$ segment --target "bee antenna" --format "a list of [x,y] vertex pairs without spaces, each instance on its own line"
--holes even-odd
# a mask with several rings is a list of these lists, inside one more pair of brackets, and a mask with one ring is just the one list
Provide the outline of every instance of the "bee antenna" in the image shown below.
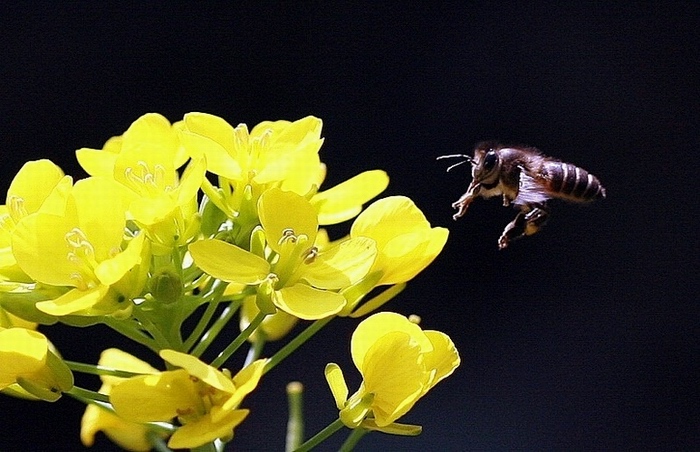
[[448,155],[445,155],[439,156],[435,159],[437,160],[449,158],[464,158],[465,160],[459,162],[448,167],[446,171],[448,172],[454,168],[468,162],[473,164],[473,160],[471,156],[464,154],[452,154]]

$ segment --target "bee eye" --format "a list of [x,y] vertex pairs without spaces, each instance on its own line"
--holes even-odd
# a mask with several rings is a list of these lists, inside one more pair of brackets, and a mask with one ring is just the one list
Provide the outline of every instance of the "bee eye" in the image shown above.
[[495,151],[491,150],[485,155],[483,166],[484,170],[489,171],[493,170],[496,164],[498,159],[497,155]]

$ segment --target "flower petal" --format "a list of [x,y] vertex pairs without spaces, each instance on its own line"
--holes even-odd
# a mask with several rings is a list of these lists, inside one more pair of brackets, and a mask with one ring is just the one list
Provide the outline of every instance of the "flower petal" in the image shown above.
[[198,378],[213,387],[232,394],[236,389],[231,379],[225,376],[223,373],[199,360],[199,359],[191,355],[173,350],[166,349],[160,351],[159,354],[164,360],[175,366],[187,370],[189,374]]
[[435,369],[435,374],[429,385],[429,389],[445,378],[452,374],[459,365],[461,361],[459,354],[451,338],[442,332],[430,330],[423,331],[433,345],[433,351],[425,354],[425,359],[424,363],[427,369]]
[[[248,339],[251,342],[255,342],[258,338],[258,334],[264,334],[265,341],[274,341],[280,339],[290,332],[293,327],[299,322],[298,318],[281,310],[277,310],[274,314],[266,316],[262,322]],[[240,327],[241,331],[248,327],[254,318],[258,315],[260,311],[257,306],[255,296],[249,296],[244,299],[240,313]]]
[[401,331],[393,331],[384,335],[368,349],[361,367],[361,371],[366,392],[374,395],[372,409],[376,424],[382,427],[390,424],[407,412],[423,394],[430,375],[422,364],[422,355],[420,345],[412,340],[411,335]]
[[21,328],[0,329],[0,362],[3,364],[0,367],[0,390],[16,382],[17,377],[23,375],[30,375],[38,371],[45,366],[48,349],[48,341],[44,335],[38,332]]
[[40,213],[35,213],[24,218],[17,226],[12,237],[12,251],[17,262],[24,272],[35,280],[47,284],[58,286],[73,286],[77,283],[71,278],[77,269],[67,260],[66,237],[76,225],[78,219]]
[[18,222],[23,216],[38,211],[46,199],[56,186],[64,177],[63,171],[50,160],[44,159],[25,163],[14,178],[7,191],[7,198],[8,212],[14,221]]
[[341,295],[334,292],[316,289],[304,284],[297,284],[291,287],[285,287],[280,290],[275,292],[273,299],[276,306],[280,309],[299,318],[306,320],[316,320],[324,318],[337,313],[343,308],[346,302],[345,298]]
[[[36,308],[45,313],[55,316],[61,316],[79,313],[84,315],[88,315],[89,311],[105,299],[109,291],[109,286],[104,285],[100,285],[94,288],[86,290],[82,290],[74,289],[55,299],[36,303]],[[106,312],[92,313],[94,315],[102,315],[110,312]],[[120,307],[116,302],[113,310],[118,310]]]
[[340,289],[355,283],[366,276],[373,264],[377,253],[375,240],[363,237],[358,237],[344,241],[322,253],[304,269],[303,278],[315,287],[327,289]]
[[[160,372],[146,362],[139,359],[128,353],[116,348],[110,348],[104,350],[100,355],[98,363],[101,366],[124,371],[146,374],[154,374]],[[123,378],[107,375],[101,375],[100,378],[105,384],[113,386],[125,380]]]
[[130,270],[141,262],[141,254],[143,247],[145,238],[145,234],[141,233],[130,241],[124,251],[111,258],[99,263],[95,270],[95,274],[103,285],[110,285],[114,284],[118,281]]
[[189,245],[189,251],[197,266],[204,271],[214,277],[225,281],[251,285],[260,283],[266,278],[270,270],[270,264],[262,258],[231,244],[216,239],[198,240]]
[[351,237],[363,236],[372,238],[377,242],[378,254],[373,270],[380,270],[384,273],[379,284],[397,284],[410,280],[426,267],[439,253],[445,245],[448,235],[448,230],[444,228],[432,228],[422,213],[409,198],[402,196],[393,196],[374,202],[354,220],[351,230]]
[[336,224],[354,217],[361,212],[363,204],[367,202],[385,190],[388,185],[389,179],[385,171],[375,170],[361,173],[327,190],[318,193],[310,200],[318,212],[319,224],[323,225]]
[[356,367],[360,370],[365,359],[365,355],[369,349],[385,335],[391,332],[402,332],[408,335],[419,347],[421,353],[432,351],[433,347],[431,342],[418,325],[411,322],[405,317],[399,314],[391,312],[380,312],[365,319],[359,324],[353,333],[351,340],[351,355]]
[[233,433],[233,429],[241,423],[249,415],[249,410],[234,410],[219,418],[217,422],[213,422],[210,416],[204,416],[197,421],[188,423],[178,428],[168,442],[168,447],[175,449],[192,449],[210,442],[221,437],[230,437]]
[[182,369],[155,374],[129,378],[114,387],[110,395],[110,401],[120,417],[133,422],[144,422],[167,421],[183,413],[188,412],[201,404],[201,398],[197,393],[196,387],[187,371]]
[[262,194],[258,203],[258,212],[269,246],[277,253],[281,253],[281,242],[290,230],[296,236],[305,235],[312,244],[315,240],[318,228],[317,215],[312,205],[304,197],[292,192],[285,192],[277,188],[271,188]]
[[181,134],[181,143],[191,156],[205,155],[208,171],[231,180],[238,180],[243,176],[241,167],[234,153],[235,144],[234,139],[235,134],[234,129],[230,124],[221,118],[213,115],[202,113],[189,113],[184,116],[185,129]]
[[270,359],[258,359],[241,370],[233,377],[233,383],[236,388],[236,390],[232,397],[225,402],[222,406],[222,411],[228,411],[237,408],[245,396],[251,393],[257,386],[263,374],[264,369]]

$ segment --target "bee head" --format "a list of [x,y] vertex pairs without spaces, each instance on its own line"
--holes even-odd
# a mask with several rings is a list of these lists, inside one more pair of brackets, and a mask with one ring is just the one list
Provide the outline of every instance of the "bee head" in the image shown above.
[[471,159],[473,180],[480,183],[489,184],[496,182],[498,178],[501,164],[498,152],[499,146],[492,143],[480,143],[475,149],[473,158]]

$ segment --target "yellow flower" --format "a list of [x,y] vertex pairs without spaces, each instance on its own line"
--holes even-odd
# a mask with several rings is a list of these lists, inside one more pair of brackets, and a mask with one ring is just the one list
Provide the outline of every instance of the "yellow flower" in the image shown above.
[[[82,418],[80,435],[82,443],[89,447],[94,444],[95,436],[99,431],[103,431],[107,437],[124,449],[132,451],[148,451],[153,447],[147,436],[149,430],[146,425],[125,420],[114,414],[93,404],[88,404]],[[99,365],[118,370],[147,374],[159,373],[157,369],[129,354],[120,350],[112,348],[103,351],[99,361]],[[126,380],[123,378],[101,375],[102,385],[99,392],[106,395],[110,394],[113,387]]]
[[449,337],[439,331],[424,331],[405,317],[395,313],[383,312],[369,317],[359,324],[351,338],[351,351],[353,361],[364,379],[358,391],[348,398],[348,389],[340,368],[332,362],[326,368],[326,377],[340,413],[340,418],[347,427],[354,428],[360,426],[392,432],[391,424],[410,410],[416,402],[436,384],[454,371],[460,362],[458,353]]
[[44,335],[38,332],[21,328],[0,329],[0,390],[10,389],[11,393],[17,393],[24,396],[30,395],[46,401],[54,401],[61,397],[61,393],[67,391],[73,387],[73,377],[69,368],[50,348],[50,343]]
[[432,228],[422,212],[415,205],[411,199],[403,196],[391,196],[374,202],[356,218],[351,228],[350,238],[368,237],[376,241],[378,253],[371,272],[381,271],[382,275],[377,285],[388,285],[406,282],[413,278],[433,261],[445,245],[449,231],[445,228],[438,227]]
[[240,216],[241,211],[254,206],[260,194],[268,188],[276,187],[302,195],[309,193],[317,182],[322,171],[318,153],[323,141],[321,137],[322,120],[311,116],[295,121],[266,121],[257,125],[250,132],[244,123],[235,128],[220,117],[202,113],[187,113],[184,118],[185,129],[181,138],[183,145],[193,157],[206,156],[207,170],[219,176],[223,196],[210,198],[229,217]]
[[39,160],[25,163],[13,180],[7,192],[6,205],[0,206],[0,279],[15,281],[26,281],[28,277],[17,267],[11,246],[12,235],[18,222],[30,214],[35,213],[41,208],[45,211],[54,211],[61,208],[63,194],[72,186],[72,180],[69,176],[65,176],[60,168],[48,160]]
[[[116,177],[115,169],[119,155],[123,152],[130,153],[136,151],[159,154],[165,156],[163,160],[177,168],[183,165],[189,157],[184,149],[179,145],[179,132],[182,128],[182,123],[176,123],[171,126],[167,119],[161,115],[154,113],[148,113],[136,120],[122,136],[116,136],[109,139],[101,150],[86,148],[82,148],[76,151],[77,160],[89,175],[111,178]],[[158,174],[159,178],[169,177],[166,173]]]
[[128,207],[129,217],[146,230],[152,241],[165,247],[161,254],[167,253],[172,246],[183,244],[196,234],[198,225],[197,208],[197,194],[207,169],[204,159],[200,157],[190,162],[180,179],[177,170],[189,158],[179,143],[179,130],[183,124],[171,125],[165,117],[151,112],[136,120],[122,136],[109,140],[102,151],[84,148],[76,152],[79,161],[90,175],[113,179],[129,189],[134,195]]
[[130,298],[140,293],[144,283],[141,273],[133,270],[140,262],[144,236],[139,235],[130,240],[126,248],[122,251],[125,223],[125,211],[129,201],[129,194],[124,187],[104,178],[89,178],[77,182],[63,197],[63,210],[59,213],[41,210],[22,219],[17,225],[12,238],[12,250],[20,268],[35,281],[52,286],[72,287],[73,289],[55,299],[39,302],[36,306],[41,311],[54,316],[73,314],[92,316],[97,315],[113,315],[129,313],[131,309]]
[[267,245],[272,252],[267,259],[220,240],[203,240],[191,244],[189,249],[197,266],[207,273],[224,281],[252,285],[259,285],[266,283],[272,287],[272,301],[277,308],[298,318],[309,320],[322,319],[338,312],[345,306],[345,298],[335,291],[355,283],[366,275],[374,260],[376,252],[373,240],[362,237],[347,240],[319,252],[314,244],[318,230],[318,224],[315,209],[306,199],[294,193],[273,188],[266,191],[260,198],[258,210]]
[[233,438],[233,429],[245,419],[249,411],[238,408],[244,397],[256,388],[268,359],[257,360],[236,374],[233,378],[189,355],[171,350],[162,350],[159,355],[172,365],[181,369],[127,379],[111,389],[110,400],[118,415],[133,422],[145,422],[168,421],[176,417],[182,425],[170,438],[168,446],[172,448],[195,448],[219,438],[226,440]]

